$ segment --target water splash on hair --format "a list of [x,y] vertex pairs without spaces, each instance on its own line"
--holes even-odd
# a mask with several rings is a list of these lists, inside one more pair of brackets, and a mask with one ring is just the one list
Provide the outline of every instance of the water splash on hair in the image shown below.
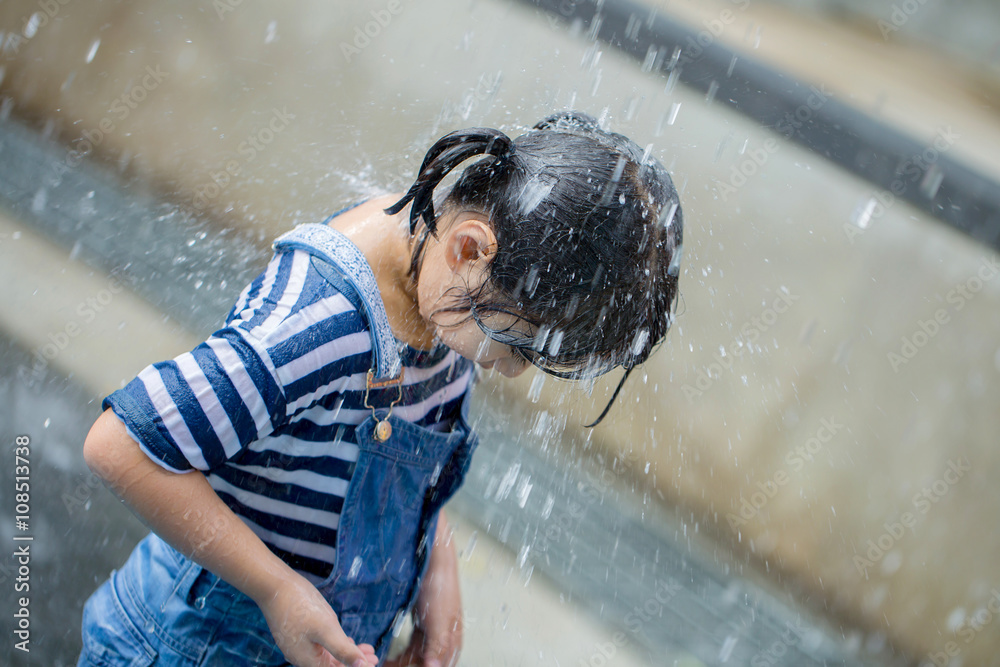
[[521,216],[526,216],[531,214],[537,207],[551,192],[559,180],[554,176],[543,174],[535,174],[527,181],[519,194],[518,201],[518,210]]

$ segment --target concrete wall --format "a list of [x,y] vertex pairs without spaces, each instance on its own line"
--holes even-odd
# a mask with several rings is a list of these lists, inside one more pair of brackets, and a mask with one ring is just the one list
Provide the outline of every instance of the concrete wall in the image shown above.
[[[4,57],[0,113],[15,113],[78,150],[94,143],[96,159],[118,166],[126,178],[154,184],[166,198],[211,214],[221,226],[253,230],[263,244],[297,222],[314,221],[352,199],[405,187],[430,141],[451,129],[485,123],[515,134],[552,110],[570,105],[610,117],[612,126],[653,149],[677,176],[687,222],[680,317],[665,346],[630,382],[606,424],[593,431],[589,454],[625,460],[637,494],[658,511],[674,512],[692,532],[711,534],[750,565],[850,628],[863,627],[868,643],[890,642],[917,657],[943,651],[950,641],[966,664],[999,664],[1000,637],[983,612],[1000,580],[996,526],[1000,507],[995,406],[1000,398],[1000,288],[992,252],[897,203],[860,215],[880,194],[779,137],[684,89],[669,90],[634,64],[568,33],[560,23],[508,2],[459,3],[403,1],[382,27],[373,16],[389,3],[306,3],[294,12],[246,2],[220,13],[209,3],[77,2],[68,3]],[[722,36],[747,52],[801,68],[795,40],[810,40],[827,69],[796,73],[851,100],[853,78],[873,81],[891,59],[893,45],[751,5]],[[990,113],[972,115],[937,98],[938,106],[898,105],[894,115],[932,146],[942,121],[955,121],[959,136],[946,149],[991,169],[1000,132]],[[496,400],[535,403],[573,431],[590,418],[607,395],[604,383],[588,394],[530,376],[516,383],[495,383]],[[664,7],[695,26],[734,4],[679,2]],[[0,27],[20,31],[39,5],[28,1],[0,4]],[[821,54],[850,52],[852,39],[865,39],[866,60],[852,70]],[[934,97],[937,83],[922,73],[924,89],[889,94],[888,107],[909,95]],[[237,176],[221,176],[231,160]],[[954,84],[942,69],[940,85]]]

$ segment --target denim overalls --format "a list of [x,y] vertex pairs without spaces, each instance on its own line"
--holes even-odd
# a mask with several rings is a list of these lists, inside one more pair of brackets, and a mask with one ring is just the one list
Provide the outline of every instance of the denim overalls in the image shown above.
[[[317,586],[336,612],[345,633],[357,643],[373,644],[381,661],[385,659],[394,630],[414,604],[436,530],[438,511],[458,488],[468,468],[477,440],[468,423],[469,394],[464,398],[460,414],[449,433],[433,431],[391,415],[391,407],[400,395],[401,361],[373,275],[362,253],[345,237],[325,224],[304,224],[275,240],[275,250],[298,248],[310,252],[312,264],[366,316],[372,341],[373,367],[369,375],[370,403],[374,412],[355,430],[360,452],[350,480],[337,533],[336,562],[330,577]],[[84,609],[83,630],[84,647],[78,666],[93,665],[144,667],[151,665],[287,665],[274,643],[261,611],[251,599],[172,548],[153,533],[140,542],[126,563],[90,597]],[[382,421],[391,426],[391,435],[382,443],[375,430]]]

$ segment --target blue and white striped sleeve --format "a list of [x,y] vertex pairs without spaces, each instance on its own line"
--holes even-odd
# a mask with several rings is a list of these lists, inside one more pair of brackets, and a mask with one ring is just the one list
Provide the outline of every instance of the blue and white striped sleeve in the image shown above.
[[104,399],[102,407],[112,409],[138,439],[140,445],[151,458],[164,467],[175,472],[185,472],[193,469],[208,470],[231,458],[252,442],[271,433],[285,418],[284,395],[273,371],[251,342],[234,330],[224,329],[214,333],[207,341],[169,361],[159,362],[146,367],[127,385]]
[[[146,367],[128,385],[104,398],[102,409],[112,408],[142,448],[156,462],[170,471],[209,470],[236,456],[255,440],[268,436],[288,420],[289,403],[297,403],[301,392],[309,390],[314,398],[323,394],[318,383],[293,382],[288,370],[307,364],[306,375],[329,379],[331,354],[317,354],[317,350],[345,333],[356,334],[363,326],[356,311],[311,268],[306,252],[296,251],[276,255],[262,274],[246,287],[228,318],[227,324],[191,351]],[[355,365],[366,367],[371,350],[368,344]]]

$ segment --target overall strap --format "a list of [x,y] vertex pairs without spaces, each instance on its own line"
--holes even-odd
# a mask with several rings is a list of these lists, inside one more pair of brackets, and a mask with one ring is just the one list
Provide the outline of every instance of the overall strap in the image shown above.
[[278,237],[272,244],[273,250],[302,249],[313,255],[313,266],[362,312],[369,324],[375,366],[372,370],[377,381],[385,381],[397,378],[403,369],[401,361],[374,275],[363,253],[344,235],[325,224],[317,223],[305,223]]

